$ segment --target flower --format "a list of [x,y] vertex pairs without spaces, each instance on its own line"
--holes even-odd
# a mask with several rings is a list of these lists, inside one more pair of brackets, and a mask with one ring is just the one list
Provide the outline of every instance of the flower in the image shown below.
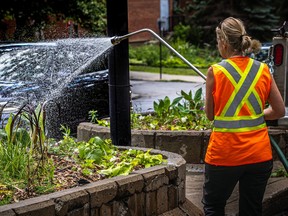
[[181,117],[181,122],[184,123],[186,122],[188,118],[187,117],[186,115],[185,117]]

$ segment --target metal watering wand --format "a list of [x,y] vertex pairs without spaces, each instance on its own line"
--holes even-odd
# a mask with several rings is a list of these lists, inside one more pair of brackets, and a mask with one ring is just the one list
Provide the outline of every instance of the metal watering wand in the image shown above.
[[164,40],[156,33],[150,29],[146,28],[133,32],[122,36],[116,36],[112,37],[111,42],[114,45],[116,45],[120,43],[121,41],[126,39],[133,35],[138,34],[144,32],[149,32],[174,53],[182,60],[188,65],[199,75],[205,80],[206,80],[206,76],[193,65],[179,53]]
[[[123,40],[127,39],[131,36],[144,32],[149,32],[174,53],[189,66],[199,75],[206,81],[206,76],[201,72],[193,65],[179,53],[164,40],[156,33],[150,29],[146,28],[133,32],[132,32],[122,36],[115,36],[111,38],[111,42],[113,45],[117,45],[118,44]],[[270,139],[270,142],[272,146],[276,152],[286,171],[287,173],[288,171],[288,162],[285,156],[280,148],[271,135],[269,135]]]

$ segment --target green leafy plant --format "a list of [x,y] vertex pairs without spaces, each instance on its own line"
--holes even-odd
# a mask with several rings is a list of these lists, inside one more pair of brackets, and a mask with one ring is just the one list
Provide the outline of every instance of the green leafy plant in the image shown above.
[[17,113],[13,114],[7,119],[5,127],[0,130],[0,168],[3,172],[0,172],[0,205],[2,205],[38,195],[77,186],[77,181],[88,179],[93,181],[118,175],[126,175],[135,170],[160,164],[165,162],[161,155],[154,155],[147,151],[120,150],[112,144],[111,139],[103,140],[98,137],[93,137],[87,142],[77,142],[75,138],[71,137],[69,128],[61,125],[61,129],[64,137],[59,141],[45,138],[45,104],[37,106],[35,109],[29,105],[22,106]]
[[25,105],[20,108],[17,113],[10,115],[4,128],[0,130],[0,169],[4,171],[0,173],[1,184],[7,185],[8,188],[14,187],[15,188],[25,187],[28,195],[32,195],[35,191],[34,183],[43,184],[40,182],[47,182],[52,181],[51,174],[55,168],[51,164],[47,155],[47,147],[45,143],[46,139],[45,134],[45,121],[44,108],[45,104],[36,107],[36,109],[29,105]]
[[110,127],[110,122],[105,119],[99,119],[98,121],[97,119],[97,124],[101,126]]
[[139,150],[133,150],[131,149],[123,151],[119,151],[119,149],[112,144],[110,139],[103,140],[98,137],[93,137],[87,142],[79,142],[78,149],[78,160],[81,164],[83,168],[83,174],[88,176],[94,172],[95,167],[101,167],[98,173],[107,177],[111,177],[119,175],[128,175],[132,171],[136,169],[158,165],[165,162],[161,154],[154,155],[150,154],[150,150],[146,152]]
[[65,125],[61,125],[60,130],[62,131],[63,137],[60,141],[56,142],[51,142],[48,149],[49,153],[55,154],[61,156],[66,156],[70,157],[74,155],[78,145],[75,139],[76,138],[74,138],[70,136],[70,132],[71,132],[69,128],[64,126]]
[[288,174],[284,168],[278,168],[280,169],[276,169],[276,170],[272,172],[271,177],[288,177]]
[[159,102],[154,102],[155,118],[159,119],[158,126],[160,129],[177,130],[201,130],[211,128],[211,123],[206,117],[204,110],[204,101],[202,97],[202,87],[196,91],[194,97],[191,90],[188,94],[182,90],[180,96],[176,98],[171,102],[169,98],[165,97],[163,100],[159,100]]
[[187,93],[181,90],[179,97],[178,97],[171,101],[169,97],[163,97],[165,98],[154,102],[154,112],[150,114],[131,113],[131,125],[132,129],[141,130],[201,130],[210,129],[212,126],[212,122],[207,119],[204,109],[204,101],[202,95],[202,88],[199,88],[193,96],[192,91]]
[[98,116],[99,118],[98,111],[96,110],[93,110],[89,111],[89,118],[92,123],[97,123]]
[[90,112],[89,110],[89,114],[90,122],[92,123],[99,124],[97,125],[108,127],[110,126],[110,122],[106,121],[108,120],[102,119],[97,118],[99,117],[98,112],[97,110],[91,110]]
[[[118,152],[114,152],[112,157],[105,163],[102,161],[103,164],[106,164],[107,169],[102,169],[98,172],[101,174],[111,177],[119,175],[128,175],[132,170],[142,168],[146,168],[164,163],[166,163],[166,161],[161,154],[154,155],[150,154],[151,149],[145,152],[144,151],[138,150],[129,149],[118,154]],[[115,161],[120,161],[119,163],[115,163]]]
[[111,144],[111,142],[105,141],[101,139],[98,137],[94,137],[89,140],[89,141],[84,143],[80,143],[78,147],[79,153],[79,158],[83,160],[92,160],[96,163],[99,164],[104,156],[106,156],[110,154],[114,147]]
[[[187,93],[181,90],[179,97],[175,98],[173,101],[167,96],[153,103],[154,107],[154,112],[150,114],[143,114],[132,112],[131,115],[131,128],[138,130],[203,130],[212,128],[212,122],[207,119],[204,109],[204,101],[202,95],[202,88],[200,88],[195,92],[194,96],[191,91]],[[109,122],[104,119],[97,121],[100,126],[109,126]]]

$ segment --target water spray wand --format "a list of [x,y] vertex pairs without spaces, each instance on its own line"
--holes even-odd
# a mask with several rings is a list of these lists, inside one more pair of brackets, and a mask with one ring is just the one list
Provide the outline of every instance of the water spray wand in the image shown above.
[[121,41],[126,39],[136,34],[144,32],[148,32],[152,34],[155,37],[168,48],[173,52],[182,60],[188,65],[199,75],[206,81],[206,76],[193,65],[179,53],[164,40],[157,34],[153,31],[150,29],[144,28],[146,29],[141,29],[137,31],[133,32],[130,33],[122,36],[115,36],[111,38],[111,43],[114,45],[116,45],[120,43]]

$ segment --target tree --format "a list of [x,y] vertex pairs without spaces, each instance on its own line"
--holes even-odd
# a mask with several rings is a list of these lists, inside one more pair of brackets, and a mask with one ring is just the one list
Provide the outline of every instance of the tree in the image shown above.
[[64,0],[53,0],[52,3],[53,12],[56,14],[61,14],[68,18],[72,19],[83,27],[89,30],[94,33],[101,34],[106,33],[106,27],[107,23],[106,18],[106,0],[74,0],[70,1]]
[[288,21],[288,1],[279,0],[275,0],[275,3],[277,6],[276,14],[280,16],[280,21],[281,23],[279,24],[283,24],[285,22],[283,21]]
[[9,0],[2,4],[0,11],[0,16],[1,20],[6,19],[14,19],[16,23],[16,29],[14,35],[14,40],[20,40],[23,38],[29,39],[37,30],[39,28],[46,22],[47,22],[48,16],[51,10],[46,0],[41,0],[37,1],[29,0]]
[[16,28],[14,36],[14,40],[25,40],[23,41],[31,40],[37,32],[39,33],[51,20],[50,18],[55,15],[64,19],[70,19],[77,23],[88,30],[93,34],[103,34],[106,30],[106,0],[71,0],[67,1],[63,0],[36,0],[38,1],[30,0],[6,0],[5,4],[1,4],[0,17],[2,21],[5,19],[13,19],[16,23]]
[[240,17],[243,20],[246,25],[248,33],[253,37],[265,42],[267,41],[271,41],[273,34],[271,30],[271,29],[275,28],[280,25],[279,24],[280,17],[277,15],[276,10],[277,9],[275,4],[271,4],[273,3],[269,0],[246,1],[239,1],[240,5],[243,9],[241,12]]
[[[270,30],[278,26],[280,17],[276,15],[277,4],[271,0],[253,0],[255,1],[247,0],[238,1],[232,0],[219,0],[215,1],[211,0],[206,1],[204,0],[186,0],[186,4],[181,12],[186,16],[185,24],[190,26],[191,31],[188,40],[194,43],[199,44],[207,43],[211,44],[216,44],[215,37],[215,29],[220,21],[230,16],[240,18],[244,23],[247,28],[248,32],[252,37],[262,41],[272,40],[271,39],[273,35]],[[194,39],[200,39],[197,41]]]

